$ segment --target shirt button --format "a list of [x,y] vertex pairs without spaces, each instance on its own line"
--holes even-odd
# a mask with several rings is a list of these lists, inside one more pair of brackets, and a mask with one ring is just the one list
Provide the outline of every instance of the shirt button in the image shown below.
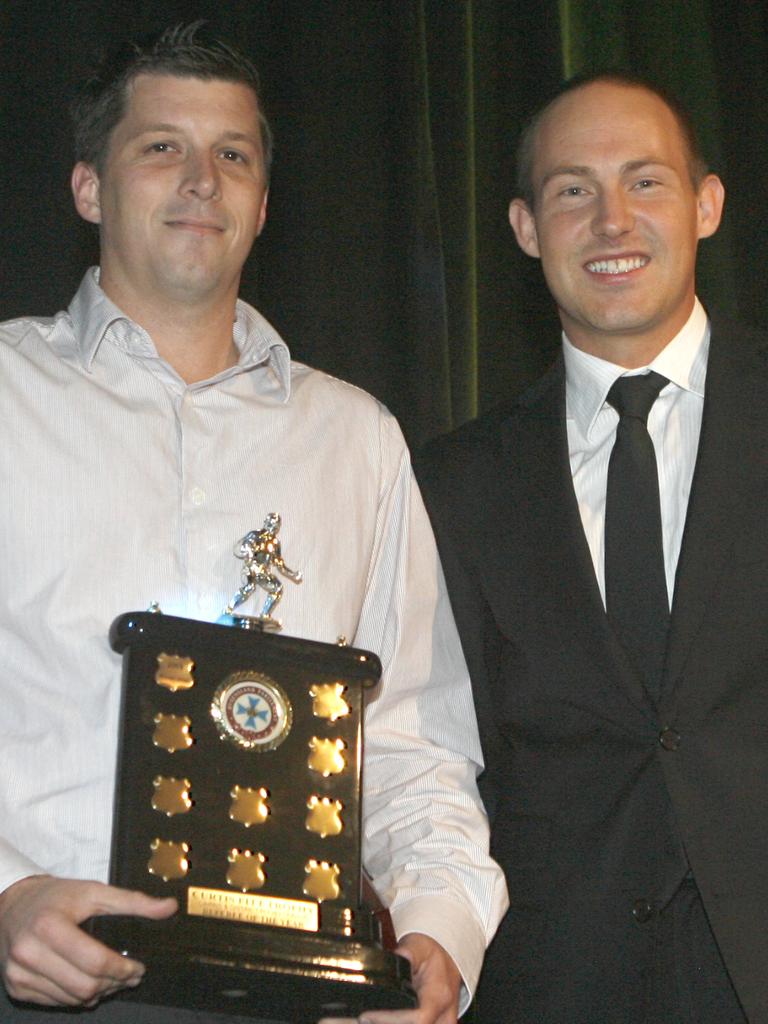
[[193,487],[190,492],[190,500],[194,506],[200,506],[205,502],[206,496],[205,491],[198,487]]
[[652,903],[646,899],[638,899],[633,902],[632,913],[635,919],[639,923],[645,923],[653,917],[654,912],[654,908]]
[[679,733],[674,728],[666,728],[659,734],[659,741],[663,749],[670,751],[676,751],[680,745],[681,737]]

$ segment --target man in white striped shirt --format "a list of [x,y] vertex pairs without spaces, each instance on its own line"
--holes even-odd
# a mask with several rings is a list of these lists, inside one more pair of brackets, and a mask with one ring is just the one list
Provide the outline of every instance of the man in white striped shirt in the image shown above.
[[105,947],[77,926],[95,914],[167,918],[176,902],[107,886],[120,676],[119,658],[108,646],[109,623],[117,614],[158,601],[164,612],[215,620],[238,585],[231,545],[274,511],[282,516],[281,541],[303,573],[302,588],[288,587],[279,610],[286,634],[333,642],[340,636],[381,656],[384,681],[367,709],[363,859],[391,913],[402,953],[411,961],[419,1008],[401,1013],[371,1012],[365,1020],[452,1024],[476,984],[484,951],[507,904],[503,877],[487,853],[487,824],[474,781],[481,759],[468,680],[430,530],[399,429],[391,416],[367,394],[290,360],[286,345],[258,313],[237,299],[241,268],[266,215],[270,136],[260,105],[255,69],[229,47],[204,43],[192,27],[171,30],[147,47],[129,47],[90,82],[77,111],[78,157],[71,181],[78,212],[100,228],[101,268],[88,272],[69,309],[50,320],[23,319],[0,326],[3,528],[0,534],[3,736],[0,752],[0,963],[6,994],[0,992],[0,1019],[29,1022],[72,1019],[29,1006],[87,1008],[89,1021],[207,1020],[191,1012],[100,1000],[126,987],[140,986],[144,966]]

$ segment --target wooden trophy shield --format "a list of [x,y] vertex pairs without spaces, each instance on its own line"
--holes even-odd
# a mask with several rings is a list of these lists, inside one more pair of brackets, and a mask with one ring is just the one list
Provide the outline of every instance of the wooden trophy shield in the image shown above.
[[415,1006],[408,962],[382,946],[380,916],[362,898],[361,826],[362,714],[364,690],[377,683],[382,669],[377,656],[361,650],[142,611],[121,616],[112,624],[111,643],[123,656],[122,704],[110,881],[117,886],[178,899],[179,912],[167,921],[125,917],[93,918],[92,931],[103,941],[148,965],[143,984],[124,998],[293,1022],[315,1021],[324,1016],[356,1016],[365,1009]]

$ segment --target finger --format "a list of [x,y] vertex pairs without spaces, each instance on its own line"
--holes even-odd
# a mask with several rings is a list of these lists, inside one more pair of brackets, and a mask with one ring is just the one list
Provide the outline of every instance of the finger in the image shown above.
[[172,915],[178,908],[178,902],[172,897],[153,897],[138,891],[121,889],[113,886],[104,885],[97,888],[90,894],[86,916],[99,916],[115,914],[146,917],[154,919],[161,919]]
[[421,1024],[422,1020],[426,1021],[432,1018],[425,1017],[418,1008],[406,1010],[367,1011],[359,1018],[359,1024]]
[[[55,954],[60,961],[70,965],[76,973],[91,979],[102,987],[116,984],[123,986],[142,979],[145,969],[142,963],[122,955],[79,928],[64,921],[61,928],[52,924],[44,929],[44,934],[36,936],[43,946],[48,948],[41,951],[47,957]],[[57,984],[62,984],[62,978],[56,977]],[[38,930],[43,931],[42,925],[38,925]],[[79,987],[73,991],[79,994]],[[46,964],[46,974],[50,970]]]
[[[103,976],[95,977],[81,970],[70,961],[49,948],[37,950],[31,945],[26,952],[30,960],[29,965],[17,958],[8,963],[6,971],[6,983],[9,993],[17,999],[42,1003],[46,1005],[60,1004],[72,1006],[90,1003],[101,996],[124,986],[125,981]],[[45,974],[34,967],[36,963],[45,963]]]

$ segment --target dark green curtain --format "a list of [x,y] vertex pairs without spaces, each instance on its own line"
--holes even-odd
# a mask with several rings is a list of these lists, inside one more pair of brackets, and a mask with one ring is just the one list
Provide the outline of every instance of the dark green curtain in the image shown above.
[[[414,445],[473,416],[537,373],[550,357],[558,335],[537,269],[518,253],[507,222],[516,128],[543,91],[561,79],[560,42],[556,12],[515,3],[414,0],[399,3],[303,4],[291,23],[289,67],[301,62],[300,94],[283,94],[279,79],[262,60],[266,82],[279,85],[272,108],[278,133],[291,153],[278,157],[270,221],[258,260],[259,305],[287,333],[294,353],[372,391],[394,410]],[[551,339],[546,356],[530,339],[535,332]],[[287,252],[294,267],[288,292],[285,279]],[[307,327],[313,309],[322,314]]]
[[350,380],[377,395],[397,414],[413,446],[509,398],[548,365],[560,341],[557,323],[536,262],[519,253],[506,219],[513,190],[513,154],[521,123],[566,73],[611,64],[652,75],[681,95],[693,111],[711,161],[730,193],[722,232],[702,246],[700,289],[704,301],[768,327],[765,283],[768,195],[761,182],[768,128],[768,12],[758,0],[647,0],[643,5],[622,0],[213,0],[137,0],[125,7],[103,0],[41,0],[33,4],[0,4],[0,192],[4,213],[0,245],[0,319],[26,313],[50,314],[67,303],[86,264],[97,257],[96,236],[73,213],[67,187],[71,158],[65,103],[96,52],[116,36],[137,34],[200,17],[251,54],[260,68],[277,142],[268,224],[245,271],[242,292],[280,328],[296,357]]

